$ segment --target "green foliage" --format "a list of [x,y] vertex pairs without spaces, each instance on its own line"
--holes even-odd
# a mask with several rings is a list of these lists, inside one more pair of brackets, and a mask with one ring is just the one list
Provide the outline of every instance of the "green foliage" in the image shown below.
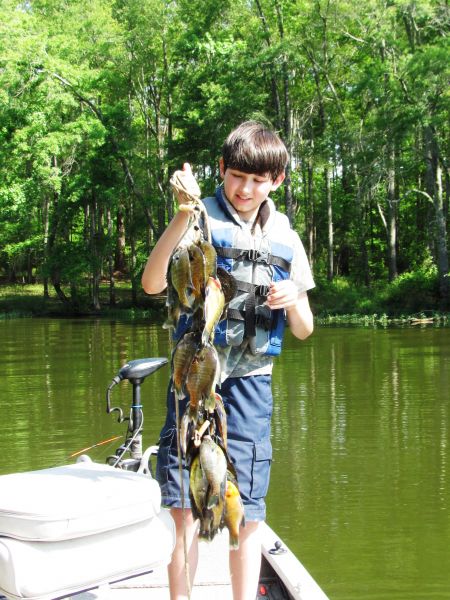
[[[4,0],[0,8],[0,276],[12,280],[48,277],[70,297],[72,292],[87,304],[95,302],[95,284],[112,266],[138,278],[150,249],[173,213],[172,199],[168,183],[171,171],[190,160],[206,195],[219,181],[217,164],[223,140],[231,128],[244,119],[259,117],[277,127],[291,150],[292,207],[284,206],[283,188],[274,195],[280,209],[290,215],[305,244],[320,285],[312,295],[320,312],[379,314],[436,307],[441,300],[436,293],[436,277],[442,285],[442,248],[448,245],[448,230],[437,234],[436,217],[440,202],[445,221],[449,182],[438,178],[438,167],[445,169],[449,135],[448,92],[448,3],[443,0],[340,2],[310,0],[243,2],[139,0],[36,0],[28,4]],[[388,285],[392,255],[389,225],[394,223],[397,278]],[[334,282],[327,282],[330,225],[333,232]],[[330,174],[331,214],[324,177],[327,169]],[[121,258],[115,249],[122,244],[125,250]]]
[[380,302],[390,314],[412,314],[418,312],[430,310],[435,310],[439,305],[439,284],[437,271],[435,267],[428,264],[412,272],[407,272],[402,274],[387,286],[385,290],[379,294]]
[[323,319],[330,316],[355,314],[368,316],[385,314],[391,318],[402,315],[408,316],[425,311],[439,310],[439,288],[436,268],[427,262],[423,266],[414,271],[404,273],[389,284],[380,284],[368,287],[352,282],[347,278],[336,278],[331,282],[320,279],[316,282],[317,286],[310,294],[312,307],[318,318]]

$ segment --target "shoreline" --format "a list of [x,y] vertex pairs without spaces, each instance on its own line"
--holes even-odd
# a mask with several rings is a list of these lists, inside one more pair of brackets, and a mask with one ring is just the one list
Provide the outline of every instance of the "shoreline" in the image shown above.
[[[139,289],[136,304],[132,299],[131,286],[125,283],[116,289],[116,304],[110,307],[107,285],[101,288],[100,299],[100,310],[95,310],[89,306],[85,295],[80,297],[78,305],[61,303],[54,292],[46,299],[43,294],[43,286],[39,284],[0,284],[0,320],[20,318],[86,318],[111,319],[128,321],[150,319],[156,323],[162,324],[166,318],[167,311],[165,294],[149,296]],[[364,310],[343,292],[336,292],[325,299],[320,288],[312,291],[309,295],[316,325],[325,326],[353,325],[364,326],[384,326],[399,325],[424,326],[431,325],[445,326],[450,324],[450,312],[433,307],[428,304],[411,307],[406,299],[404,307],[385,307],[365,305]]]

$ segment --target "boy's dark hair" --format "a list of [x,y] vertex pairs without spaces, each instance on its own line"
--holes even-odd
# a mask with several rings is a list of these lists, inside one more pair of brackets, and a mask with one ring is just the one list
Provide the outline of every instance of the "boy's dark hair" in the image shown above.
[[254,173],[260,175],[270,175],[273,182],[284,171],[289,157],[285,144],[276,133],[264,125],[256,121],[246,121],[233,130],[229,135],[224,143],[222,150],[222,156],[225,170],[229,168],[248,173]]

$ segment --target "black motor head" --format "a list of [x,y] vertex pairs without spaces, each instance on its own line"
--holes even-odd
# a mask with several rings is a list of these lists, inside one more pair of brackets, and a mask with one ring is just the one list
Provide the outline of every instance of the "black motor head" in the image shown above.
[[143,381],[146,377],[154,372],[164,365],[168,363],[168,358],[145,358],[143,359],[138,359],[130,361],[121,368],[117,376],[121,379],[126,379],[131,381],[136,380]]

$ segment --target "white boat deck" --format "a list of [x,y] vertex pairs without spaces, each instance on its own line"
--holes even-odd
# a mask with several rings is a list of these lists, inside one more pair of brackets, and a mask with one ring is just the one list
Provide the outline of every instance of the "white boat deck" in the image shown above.
[[[199,563],[195,582],[191,595],[191,600],[232,600],[232,595],[228,561],[228,532],[225,530],[210,543],[202,542],[199,547]],[[273,555],[268,551],[274,547],[275,542],[279,539],[271,528],[264,523],[262,549],[262,554],[268,561],[282,581],[294,600],[328,600],[327,596],[290,550],[284,545],[285,553],[278,555]],[[133,578],[94,590],[73,596],[71,600],[153,600],[169,600],[169,595],[166,566],[149,574]]]
[[[213,542],[201,542],[199,546],[199,562],[195,584],[192,590],[191,600],[228,600],[232,598],[230,578],[228,563],[228,533],[224,530],[221,534],[217,535]],[[167,567],[162,567],[149,574],[129,579],[124,581],[99,588],[95,590],[72,596],[72,600],[108,600],[138,600],[145,598],[149,600],[168,600],[169,596],[167,572]]]

